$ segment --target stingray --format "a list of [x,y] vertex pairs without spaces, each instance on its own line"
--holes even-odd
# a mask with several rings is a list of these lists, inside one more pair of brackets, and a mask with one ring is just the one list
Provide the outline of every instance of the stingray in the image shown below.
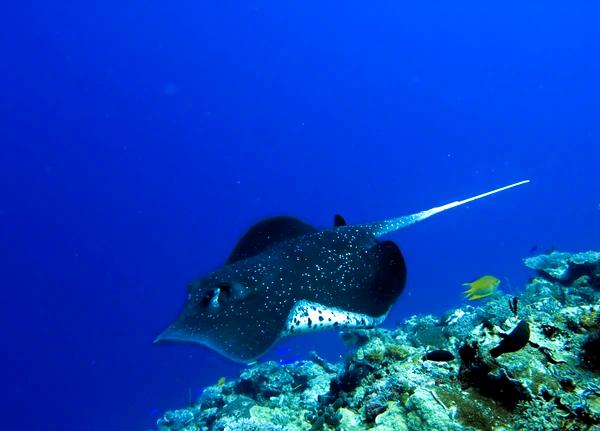
[[187,288],[187,299],[182,311],[173,323],[157,337],[156,342],[186,342],[204,345],[235,361],[249,362],[261,356],[282,337],[314,331],[335,329],[370,328],[381,324],[405,287],[407,270],[404,258],[398,246],[393,241],[380,239],[385,235],[406,227],[447,210],[529,182],[525,180],[475,196],[409,215],[366,224],[348,225],[342,216],[335,215],[333,228],[318,229],[293,217],[283,216],[269,218],[254,224],[239,241],[222,267],[190,283]]

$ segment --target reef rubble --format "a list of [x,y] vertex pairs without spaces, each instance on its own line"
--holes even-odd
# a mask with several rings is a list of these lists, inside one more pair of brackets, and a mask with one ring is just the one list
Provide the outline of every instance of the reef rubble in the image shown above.
[[157,422],[159,431],[253,431],[364,430],[385,431],[448,430],[600,430],[600,251],[573,254],[555,252],[525,259],[524,264],[537,272],[519,296],[498,293],[479,306],[466,305],[449,311],[442,316],[413,316],[393,331],[381,328],[343,332],[341,336],[351,352],[343,363],[332,364],[312,353],[312,359],[282,366],[274,362],[259,363],[243,370],[237,379],[206,388],[196,403],[190,407],[166,412]]

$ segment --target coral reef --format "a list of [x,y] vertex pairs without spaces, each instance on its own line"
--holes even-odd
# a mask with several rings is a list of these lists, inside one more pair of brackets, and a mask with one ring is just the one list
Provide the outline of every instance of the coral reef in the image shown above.
[[158,421],[159,431],[220,431],[271,430],[275,431],[342,430],[408,431],[427,430],[600,430],[600,252],[571,254],[555,252],[526,259],[524,264],[538,272],[518,298],[497,293],[479,307],[469,305],[449,311],[443,317],[413,316],[395,330],[377,329],[347,331],[341,337],[352,351],[343,364],[331,364],[313,354],[313,359],[283,366],[270,362],[255,365],[243,371],[237,380],[207,387],[195,406],[165,413]]

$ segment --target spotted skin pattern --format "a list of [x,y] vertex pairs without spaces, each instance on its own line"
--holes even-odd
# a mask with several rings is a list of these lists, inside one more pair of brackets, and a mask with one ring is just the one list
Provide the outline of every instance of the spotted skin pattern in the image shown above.
[[[286,323],[295,306],[302,301],[318,304],[322,309],[333,308],[346,312],[364,315],[363,322],[357,320],[354,327],[372,327],[375,318],[384,316],[404,288],[405,268],[399,249],[392,242],[378,243],[369,232],[351,227],[340,227],[312,233],[273,245],[258,255],[227,265],[191,284],[186,305],[177,320],[165,333],[168,340],[195,342],[204,344],[235,360],[249,361],[261,355],[282,336],[289,333]],[[224,286],[240,286],[237,294],[225,293]],[[297,332],[307,332],[304,327]]]
[[158,336],[156,341],[192,342],[205,345],[235,361],[248,362],[258,358],[283,336],[317,330],[347,328],[371,327],[382,322],[404,288],[406,280],[406,267],[400,249],[392,241],[379,241],[381,236],[418,222],[444,211],[528,182],[522,181],[466,199],[405,216],[363,225],[347,225],[341,216],[336,216],[335,228],[319,230],[291,217],[276,217],[259,222],[244,235],[223,267],[190,283],[186,304],[174,323]]
[[382,323],[386,316],[375,318],[364,314],[351,312],[334,307],[327,307],[320,304],[301,300],[294,306],[289,315],[282,336],[294,335],[322,330],[335,329],[365,328],[374,327]]

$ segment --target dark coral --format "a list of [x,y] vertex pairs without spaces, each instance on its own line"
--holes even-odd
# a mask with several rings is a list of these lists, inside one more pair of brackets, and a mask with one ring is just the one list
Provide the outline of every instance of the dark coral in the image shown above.
[[560,333],[560,329],[558,327],[551,325],[547,324],[543,324],[541,325],[540,326],[540,330],[541,328],[543,334],[548,338],[552,339],[557,335]]
[[374,423],[377,416],[382,413],[388,408],[388,404],[386,400],[379,397],[372,397],[365,405],[365,418],[367,423]]
[[324,429],[325,424],[335,428],[339,426],[340,422],[341,416],[337,411],[339,408],[347,406],[348,402],[344,393],[340,397],[334,400],[330,395],[319,396],[319,406],[318,410],[312,413],[308,419],[312,423],[311,431],[318,431]]
[[468,384],[472,381],[483,375],[485,375],[491,371],[491,367],[483,361],[480,355],[478,342],[474,341],[472,342],[468,342],[462,345],[459,349],[459,355],[462,362],[459,371],[459,376],[463,382]]
[[[345,368],[331,380],[328,393],[318,397],[318,407],[316,411],[311,414],[310,420],[312,424],[311,430],[318,430],[323,429],[324,423],[334,428],[340,425],[340,415],[336,412],[339,408],[348,406],[348,394],[352,393],[362,382],[364,378],[373,373],[375,367],[365,360],[359,361],[349,359],[345,364]],[[376,406],[372,406],[374,410]]]
[[600,372],[600,332],[595,332],[594,334],[590,335],[582,345],[580,354],[580,358],[583,365],[591,371]]
[[330,388],[330,396],[336,398],[342,392],[349,393],[359,386],[362,380],[371,373],[374,369],[373,365],[365,361],[349,361],[346,366],[343,372],[339,374],[331,381]]
[[274,396],[280,395],[285,387],[294,387],[294,377],[288,373],[286,369],[279,367],[275,362],[268,362],[257,367],[246,370],[241,374],[239,379],[234,386],[235,393],[247,396],[258,401],[267,400]]
[[505,371],[501,369],[495,374],[491,373],[493,367],[486,362],[480,354],[478,344],[474,342],[472,343],[465,343],[459,350],[459,355],[462,362],[459,371],[459,378],[463,385],[467,387],[473,387],[482,395],[490,398],[494,400],[510,411],[515,409],[519,402],[531,399],[523,385],[517,381],[509,378]]
[[500,370],[496,375],[493,374],[487,375],[485,379],[478,383],[477,387],[480,393],[483,395],[493,399],[510,411],[513,411],[520,402],[529,400],[530,396],[526,389],[519,381],[509,378],[504,370]]

